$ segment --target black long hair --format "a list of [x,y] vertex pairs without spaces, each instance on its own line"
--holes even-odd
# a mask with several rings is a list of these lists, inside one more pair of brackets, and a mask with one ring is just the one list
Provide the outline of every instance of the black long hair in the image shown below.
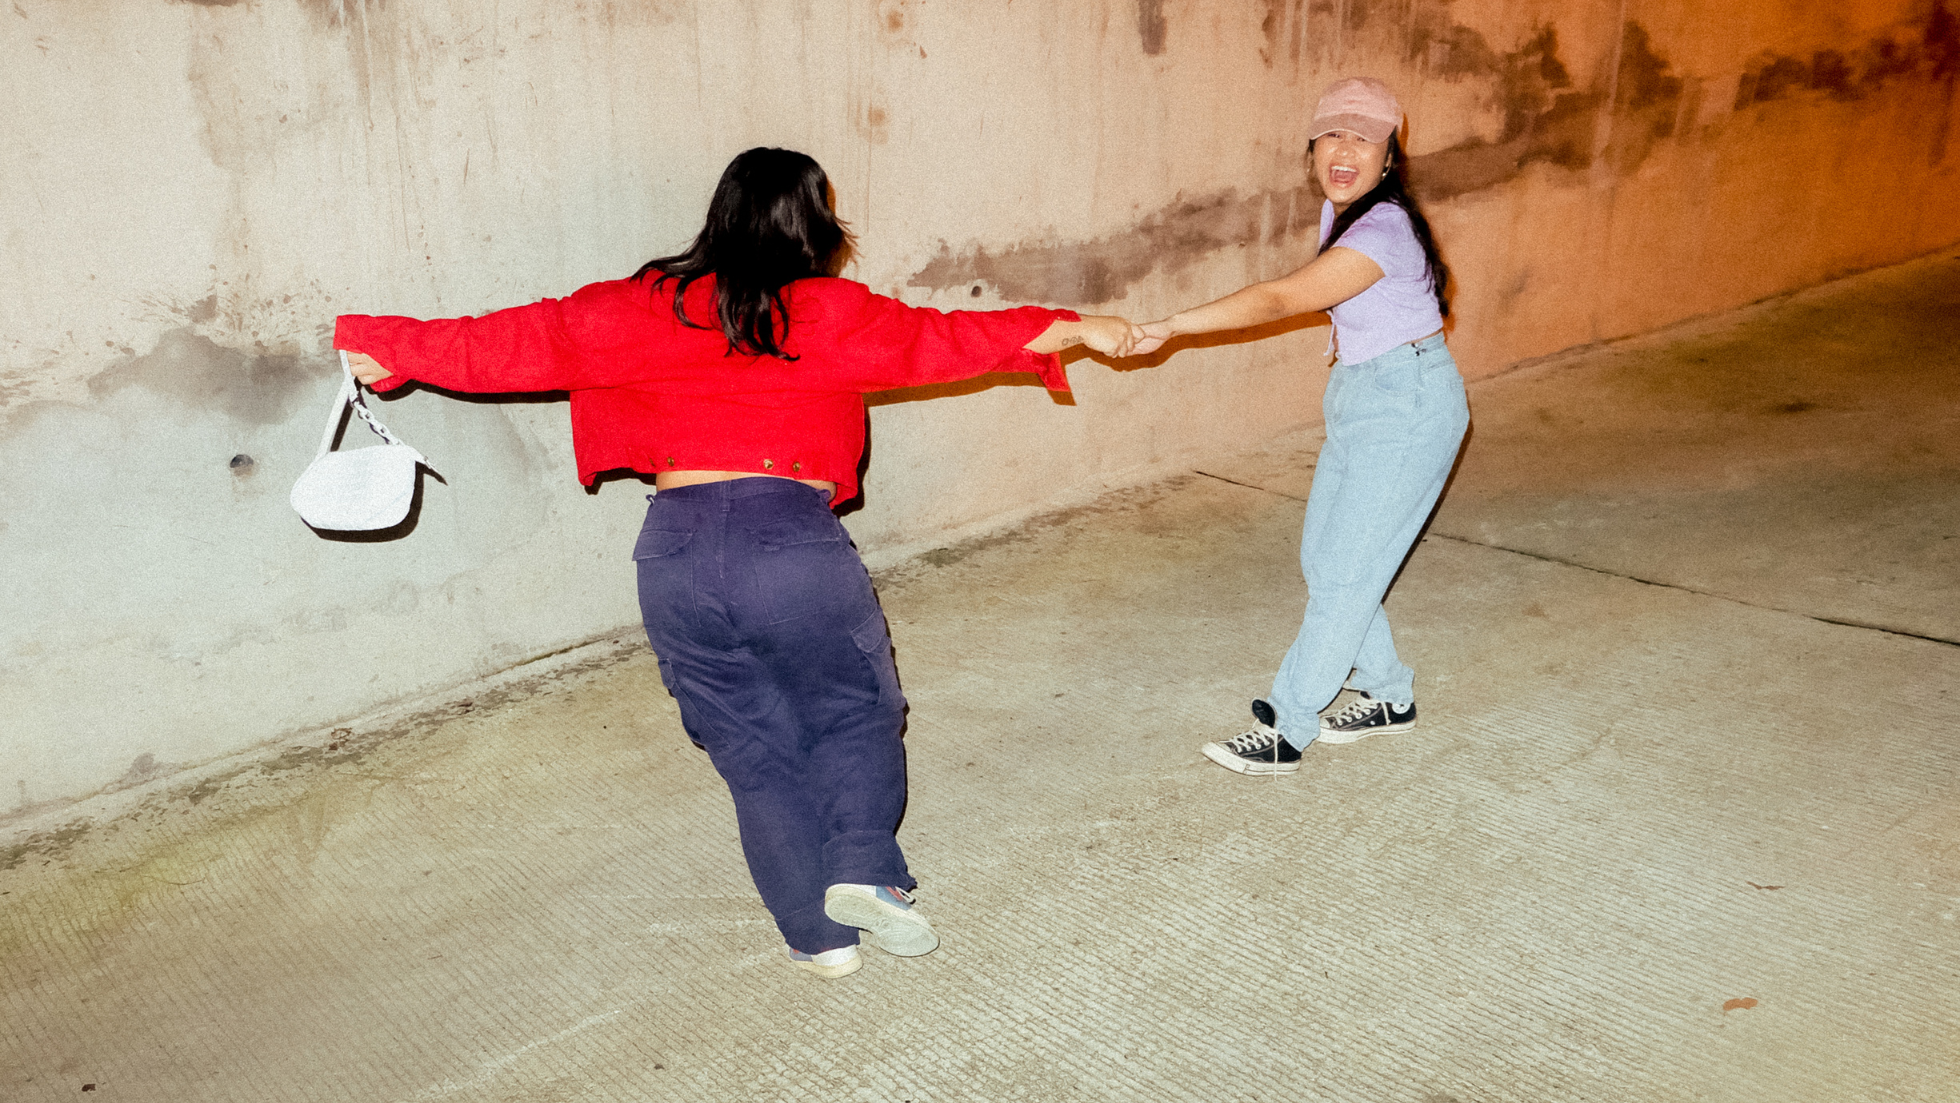
[[688,318],[682,299],[692,282],[712,273],[716,278],[718,326],[727,337],[731,354],[796,359],[781,350],[788,322],[781,288],[798,279],[831,274],[852,239],[847,229],[831,210],[829,181],[821,167],[809,156],[792,150],[757,147],[737,155],[725,169],[713,195],[703,229],[686,252],[650,260],[633,274],[636,279],[653,273],[656,293],[665,281],[674,281],[672,308],[682,324],[701,329],[715,328]]
[[1404,160],[1398,136],[1392,133],[1387,141],[1387,170],[1381,182],[1337,214],[1326,240],[1318,252],[1323,253],[1334,246],[1345,231],[1377,204],[1385,202],[1398,206],[1407,214],[1415,236],[1424,253],[1427,272],[1442,317],[1448,317],[1450,310],[1447,293],[1450,273],[1437,248],[1430,226],[1407,188],[1403,167]]

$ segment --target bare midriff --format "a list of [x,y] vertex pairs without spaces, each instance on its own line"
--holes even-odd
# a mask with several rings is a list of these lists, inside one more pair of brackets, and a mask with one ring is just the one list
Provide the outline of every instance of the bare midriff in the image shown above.
[[[686,486],[748,478],[784,478],[788,477],[755,472],[696,470],[662,471],[655,476],[656,490],[673,489]],[[794,479],[788,481],[796,481],[820,491],[834,494],[838,485],[834,481],[807,479]]]

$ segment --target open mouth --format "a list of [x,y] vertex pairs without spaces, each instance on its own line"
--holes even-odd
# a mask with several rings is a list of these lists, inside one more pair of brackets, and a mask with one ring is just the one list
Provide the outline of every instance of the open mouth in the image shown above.
[[1336,165],[1328,167],[1328,181],[1332,186],[1344,188],[1353,185],[1359,178],[1360,174],[1358,169],[1346,166]]

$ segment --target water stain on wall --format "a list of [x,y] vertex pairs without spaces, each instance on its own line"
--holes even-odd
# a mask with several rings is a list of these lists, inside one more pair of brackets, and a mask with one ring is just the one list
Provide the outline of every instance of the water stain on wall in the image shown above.
[[[1477,31],[1459,24],[1417,23],[1408,40],[1408,60],[1436,76],[1494,79],[1504,122],[1496,140],[1473,140],[1411,159],[1412,184],[1421,199],[1439,201],[1500,185],[1535,163],[1582,170],[1601,157],[1618,176],[1632,173],[1651,154],[1657,142],[1677,136],[1689,81],[1674,71],[1641,23],[1630,21],[1623,25],[1609,103],[1607,87],[1578,87],[1561,55],[1556,27],[1546,26],[1516,50],[1498,55]],[[1943,65],[1960,68],[1960,33],[1940,0],[1914,43],[1902,43],[1896,34],[1881,35],[1848,54],[1827,48],[1802,59],[1765,53],[1744,72],[1736,97],[1736,109],[1808,91],[1839,99],[1861,99],[1886,82],[1926,71],[1937,81]],[[1596,149],[1602,112],[1610,112],[1609,140]]]
[[1952,81],[1960,72],[1960,20],[1948,11],[1943,1],[1935,4],[1924,33],[1923,45],[1932,63],[1931,78],[1936,81]]
[[1941,0],[1936,3],[1916,37],[1888,33],[1872,39],[1848,54],[1835,49],[1821,49],[1804,58],[1770,52],[1756,56],[1741,76],[1734,104],[1736,110],[1808,93],[1819,93],[1836,100],[1862,100],[1888,83],[1924,71],[1931,82],[1950,81],[1960,72],[1960,23]]
[[1269,68],[1273,66],[1281,51],[1287,27],[1288,0],[1263,0],[1265,11],[1260,26],[1266,44],[1261,50],[1262,61]]
[[352,22],[359,16],[364,0],[298,0],[300,8],[310,16],[329,27],[339,27]]
[[907,282],[909,286],[944,290],[985,280],[1009,300],[1090,304],[1110,302],[1123,296],[1131,285],[1157,271],[1176,272],[1222,248],[1258,241],[1272,242],[1318,231],[1318,201],[1305,183],[1298,187],[1243,195],[1231,190],[1195,200],[1182,199],[1157,212],[1132,229],[1094,241],[1024,243],[997,252],[981,248],[959,253],[944,245],[939,254]]
[[[1554,24],[1541,27],[1515,49],[1499,53],[1478,30],[1450,19],[1448,0],[1413,0],[1390,29],[1382,22],[1372,34],[1391,34],[1409,67],[1426,76],[1453,81],[1488,81],[1503,121],[1496,139],[1476,138],[1410,159],[1412,189],[1425,202],[1438,202],[1504,185],[1537,164],[1581,172],[1600,162],[1621,177],[1636,171],[1662,141],[1676,138],[1691,89],[1639,22],[1623,23],[1613,64],[1587,87],[1574,79]],[[1134,282],[1156,272],[1181,270],[1220,248],[1312,231],[1318,203],[1304,186],[1244,196],[1230,190],[1200,201],[1174,203],[1128,231],[1088,242],[1038,241],[957,251],[946,245],[907,284],[940,291],[985,280],[1009,299],[1094,304],[1120,299]],[[1922,27],[1876,38],[1851,53],[1822,50],[1806,60],[1766,56],[1745,75],[1737,107],[1806,90],[1840,98],[1860,95],[1886,81],[1916,74],[1951,80],[1960,70],[1960,25],[1938,0]],[[1309,21],[1330,20],[1345,34],[1368,25],[1372,11],[1366,0],[1263,0],[1261,59],[1270,67],[1286,52],[1298,62],[1300,34]],[[1169,30],[1161,0],[1139,0],[1136,14],[1146,54],[1164,50]]]
[[1162,54],[1166,46],[1168,31],[1168,21],[1164,11],[1164,0],[1137,0],[1137,23],[1143,51],[1146,55],[1155,56]]
[[[1444,75],[1494,75],[1503,116],[1502,130],[1495,140],[1476,139],[1411,158],[1411,185],[1423,201],[1439,201],[1501,185],[1536,163],[1583,170],[1601,156],[1620,174],[1630,173],[1651,153],[1655,143],[1674,134],[1686,82],[1655,49],[1649,34],[1639,23],[1624,24],[1610,93],[1604,88],[1578,88],[1560,54],[1556,27],[1543,27],[1518,49],[1498,56],[1476,32],[1454,26],[1448,38],[1427,37],[1410,43],[1421,60],[1441,59]],[[1601,112],[1610,110],[1613,120],[1605,147],[1597,148]]]
[[[1493,141],[1475,139],[1410,159],[1410,179],[1422,201],[1437,201],[1493,187],[1513,178],[1533,161],[1577,169],[1590,163],[1597,110],[1604,97],[1600,92],[1577,89],[1560,55],[1556,28],[1544,27],[1518,49],[1499,56],[1473,30],[1441,38],[1427,36],[1411,44],[1426,58],[1439,53],[1445,60],[1445,76],[1475,74],[1494,77],[1503,120],[1499,137]],[[1442,51],[1431,50],[1439,41],[1446,45]]]
[[[1296,9],[1303,7],[1306,17],[1330,20],[1340,29],[1346,31],[1360,30],[1366,26],[1372,13],[1370,0],[1305,0],[1304,6],[1296,0]],[[1404,0],[1411,17],[1420,18],[1421,13],[1417,10],[1424,0]],[[1441,4],[1430,4],[1431,8],[1447,6],[1449,0],[1442,0]]]
[[[981,280],[995,286],[1005,298],[1090,304],[1122,298],[1132,283],[1157,271],[1175,272],[1222,248],[1257,240],[1273,240],[1317,229],[1318,202],[1304,179],[1300,187],[1242,197],[1231,191],[1200,201],[1175,203],[1128,231],[1096,241],[1076,243],[1023,243],[998,251],[979,248],[956,255],[948,246],[907,283],[911,286],[943,290]],[[1537,161],[1579,170],[1593,162],[1598,116],[1606,102],[1606,91],[1577,89],[1561,57],[1556,29],[1546,26],[1516,50],[1499,56],[1474,29],[1431,19],[1417,24],[1404,45],[1418,64],[1433,64],[1447,77],[1495,77],[1504,111],[1504,130],[1497,141],[1475,140],[1411,159],[1411,179],[1422,200],[1437,201],[1503,184]],[[1671,133],[1683,86],[1637,24],[1627,24],[1613,106],[1633,123],[1606,150],[1615,165],[1631,168],[1646,156],[1654,141]],[[1366,6],[1352,3],[1338,14],[1355,27],[1367,18]]]
[[312,377],[302,369],[297,354],[269,352],[261,348],[252,352],[221,346],[187,326],[164,331],[152,352],[131,358],[94,376],[87,385],[92,396],[101,401],[129,387],[140,387],[198,409],[217,409],[239,423],[258,426],[282,424],[295,412],[301,398],[312,394]]
[[[1449,79],[1500,75],[1505,63],[1479,31],[1448,19],[1445,12],[1438,11],[1412,21],[1406,34],[1404,52],[1406,58],[1428,74]],[[1517,53],[1552,59],[1550,63],[1557,71],[1544,74],[1562,87],[1570,84],[1569,76],[1556,60],[1556,50],[1543,41],[1547,33],[1555,34],[1550,27],[1541,27]]]
[[610,29],[668,26],[691,14],[691,10],[681,10],[684,5],[653,0],[573,0],[568,6],[570,12],[585,21],[597,23]]
[[1648,33],[1638,23],[1627,22],[1623,29],[1613,96],[1611,138],[1603,154],[1620,175],[1629,174],[1650,155],[1657,142],[1674,135],[1686,81],[1672,72],[1669,63],[1656,53]]

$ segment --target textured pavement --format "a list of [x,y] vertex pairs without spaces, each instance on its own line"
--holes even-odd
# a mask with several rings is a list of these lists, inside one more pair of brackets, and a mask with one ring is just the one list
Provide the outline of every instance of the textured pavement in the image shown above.
[[1208,764],[1196,746],[1240,730],[1298,623],[1297,532],[1317,441],[1311,433],[883,571],[879,579],[909,700],[912,801],[901,836],[943,948],[916,960],[870,951],[858,975],[829,983],[791,969],[744,872],[726,790],[684,736],[643,641],[628,636],[482,684],[412,715],[341,731],[159,788],[127,815],[0,840],[0,1099],[253,1100],[777,1100],[1908,1101],[1960,1099],[1960,258],[1950,254],[1514,371],[1471,387],[1474,435],[1444,504],[1389,600],[1423,713],[1414,732],[1310,750],[1298,776],[1248,780]]

